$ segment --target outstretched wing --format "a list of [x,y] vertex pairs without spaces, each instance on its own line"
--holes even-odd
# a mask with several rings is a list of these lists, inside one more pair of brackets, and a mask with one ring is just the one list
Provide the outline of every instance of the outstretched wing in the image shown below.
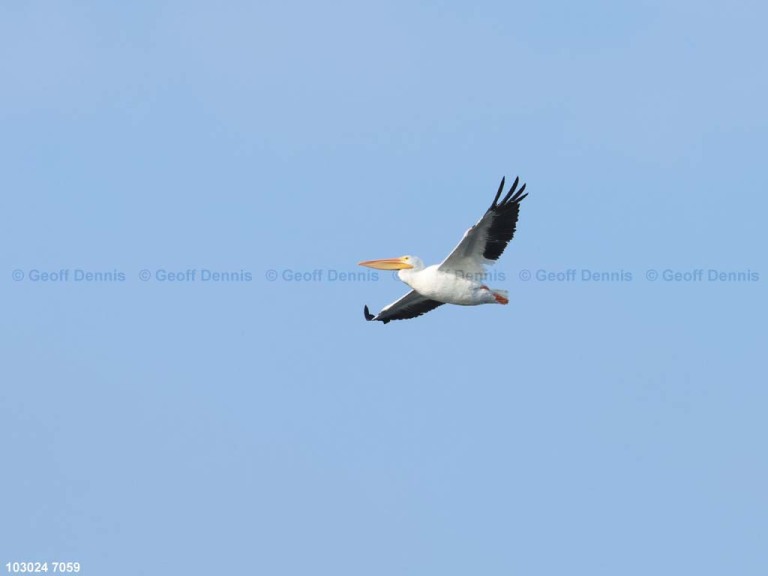
[[498,201],[504,188],[505,179],[503,177],[498,191],[492,204],[481,219],[465,233],[461,241],[443,262],[439,265],[439,269],[445,271],[459,271],[465,274],[482,274],[485,266],[491,264],[499,258],[514,235],[520,207],[520,202],[528,195],[523,193],[527,185],[523,184],[518,191],[519,176],[514,182],[510,189],[501,202]]
[[403,320],[417,317],[430,311],[442,305],[444,303],[426,298],[414,290],[412,290],[396,301],[383,308],[377,315],[371,315],[366,305],[364,309],[365,319],[369,321],[375,320],[381,321],[385,324],[392,320]]

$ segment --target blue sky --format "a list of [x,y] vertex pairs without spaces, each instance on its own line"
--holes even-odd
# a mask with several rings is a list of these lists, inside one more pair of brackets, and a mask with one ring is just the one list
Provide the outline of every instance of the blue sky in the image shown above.
[[[419,574],[764,575],[768,569],[768,459],[766,455],[766,209],[768,133],[765,6],[757,2],[518,3],[388,2],[236,2],[6,3],[0,8],[0,286],[3,292],[0,561],[79,561],[85,574],[219,573],[365,575]],[[416,254],[429,263],[441,260],[489,204],[501,177],[518,175],[529,185],[516,237],[496,267],[493,287],[510,290],[509,306],[443,307],[419,319],[382,325],[363,321],[363,304],[377,311],[407,289],[387,274],[339,280],[364,259]],[[584,271],[630,275],[627,281],[585,281]],[[203,281],[204,271],[232,274],[238,281]],[[117,280],[75,280],[87,272]]]

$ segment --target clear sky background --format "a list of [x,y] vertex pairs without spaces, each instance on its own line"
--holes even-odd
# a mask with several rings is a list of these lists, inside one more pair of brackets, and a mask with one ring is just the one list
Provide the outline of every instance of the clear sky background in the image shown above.
[[[0,562],[78,560],[85,574],[432,575],[763,575],[768,573],[768,498],[766,325],[768,149],[768,10],[763,2],[394,2],[4,2],[0,7],[0,259],[2,382],[0,389]],[[363,321],[363,304],[377,311],[407,290],[387,273],[367,277],[357,261],[415,253],[430,264],[441,260],[490,203],[502,175],[529,183],[516,237],[496,267],[492,287],[510,290],[509,306],[443,307],[419,319],[385,325]],[[630,275],[626,281],[584,281],[584,271]],[[239,273],[241,281],[203,281],[204,271]],[[123,281],[75,280],[85,272],[112,273]],[[169,282],[164,273],[196,274]],[[65,281],[42,277],[66,269]]]

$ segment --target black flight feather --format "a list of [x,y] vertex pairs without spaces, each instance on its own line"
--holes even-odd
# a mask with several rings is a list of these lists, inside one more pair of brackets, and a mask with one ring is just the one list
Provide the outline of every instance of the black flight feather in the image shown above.
[[504,184],[504,179],[493,203],[488,212],[494,217],[488,230],[487,239],[483,257],[489,260],[497,260],[513,237],[515,232],[519,214],[520,202],[528,195],[524,193],[526,184],[516,191],[519,180],[517,176],[509,191],[501,202],[497,202]]

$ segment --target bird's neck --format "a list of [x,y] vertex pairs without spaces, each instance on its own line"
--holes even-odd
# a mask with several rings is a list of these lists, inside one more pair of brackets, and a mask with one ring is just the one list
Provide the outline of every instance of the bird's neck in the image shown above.
[[412,287],[413,287],[413,282],[415,275],[421,270],[417,269],[402,269],[398,271],[398,276],[400,280]]

